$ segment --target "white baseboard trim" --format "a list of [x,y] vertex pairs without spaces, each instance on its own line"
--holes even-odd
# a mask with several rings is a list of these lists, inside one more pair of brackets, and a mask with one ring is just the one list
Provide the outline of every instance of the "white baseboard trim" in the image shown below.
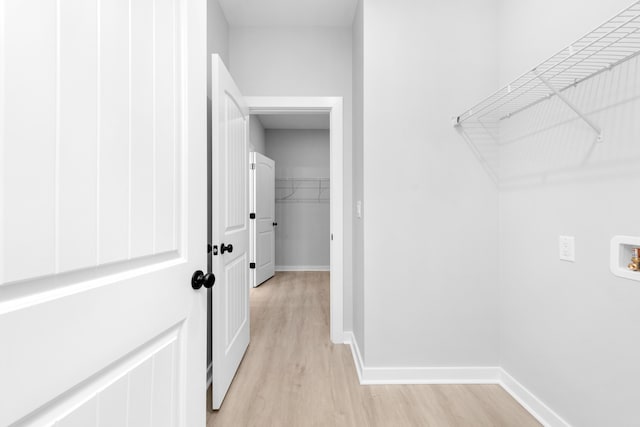
[[339,332],[335,334],[335,337],[331,337],[331,342],[335,344],[348,344],[347,332],[343,332],[341,335]]
[[351,350],[358,378],[360,384],[363,384],[362,378],[363,368],[364,363],[361,354],[357,341],[353,332],[351,331],[344,331],[344,343],[350,345]]
[[385,384],[498,384],[500,367],[367,367],[364,363],[362,356],[353,332],[345,332],[345,343],[351,345],[354,361],[360,382],[364,385]]
[[211,361],[208,365],[207,370],[207,384],[206,388],[208,389],[210,385],[211,387],[212,381],[212,363]]
[[498,372],[499,368],[495,367],[364,367],[362,384],[475,384],[498,384]]
[[500,368],[499,379],[499,383],[505,391],[506,391],[534,417],[543,425],[549,427],[569,427],[570,425],[536,396],[527,389],[508,373],[504,369]]
[[358,378],[361,385],[402,384],[498,384],[543,425],[547,427],[571,427],[568,423],[504,370],[500,367],[369,367],[365,366],[358,344],[352,331],[344,331],[345,344],[350,345]]
[[316,265],[312,266],[306,265],[308,266],[275,266],[275,271],[280,272],[291,271],[295,272],[300,271],[330,271],[330,266],[318,266]]

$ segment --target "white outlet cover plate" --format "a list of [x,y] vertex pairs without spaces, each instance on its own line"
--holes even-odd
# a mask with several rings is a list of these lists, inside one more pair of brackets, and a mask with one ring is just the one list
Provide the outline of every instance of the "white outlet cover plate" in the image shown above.
[[572,262],[575,262],[575,236],[559,236],[558,245],[559,243],[559,259]]

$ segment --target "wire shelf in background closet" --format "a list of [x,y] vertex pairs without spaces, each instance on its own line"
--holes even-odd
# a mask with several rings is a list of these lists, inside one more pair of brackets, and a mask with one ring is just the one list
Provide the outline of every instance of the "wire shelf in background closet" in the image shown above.
[[275,183],[275,195],[277,203],[328,203],[330,200],[330,178],[276,178]]
[[[640,0],[636,2],[606,22],[565,48],[520,76],[510,83],[453,118],[453,124],[458,127],[469,142],[476,143],[476,155],[489,143],[499,144],[499,127],[501,122],[537,104],[556,97],[574,111],[596,133],[598,141],[603,141],[603,132],[595,121],[586,115],[564,95],[566,91],[595,76],[608,71],[640,54]],[[494,159],[484,159],[489,166],[493,166]]]

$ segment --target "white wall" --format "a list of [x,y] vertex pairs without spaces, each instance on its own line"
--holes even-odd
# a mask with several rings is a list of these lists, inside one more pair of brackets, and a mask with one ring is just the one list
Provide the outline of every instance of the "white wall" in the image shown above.
[[[223,11],[220,6],[218,0],[207,0],[207,83],[208,105],[209,110],[207,116],[209,122],[210,118],[211,90],[211,66],[210,55],[214,53],[219,54],[225,65],[229,68],[229,26]],[[208,134],[210,143],[211,128],[211,124],[208,122]]]
[[[359,201],[363,201],[363,70],[363,13],[362,0],[360,0],[357,7],[352,28],[352,62],[353,118],[353,199],[352,210],[355,211],[355,204]],[[353,333],[359,349],[365,352],[364,341],[364,224],[363,219],[352,215],[353,221]]]
[[[639,423],[637,384],[640,380],[640,283],[616,277],[609,272],[609,241],[615,234],[640,235],[638,216],[640,202],[633,189],[640,188],[640,129],[637,118],[640,114],[640,61],[635,60],[565,93],[588,111],[601,110],[591,116],[603,128],[605,141],[593,147],[593,133],[580,121],[560,122],[575,116],[555,101],[548,101],[511,119],[515,123],[507,123],[506,132],[535,135],[522,138],[501,153],[501,164],[515,175],[504,184],[500,197],[501,366],[573,426],[631,426]],[[501,10],[501,81],[505,83],[554,53],[630,4],[628,0],[614,0],[607,2],[568,0],[502,1]],[[576,263],[558,260],[558,235],[576,236]],[[515,180],[517,171],[532,173],[526,183]],[[523,152],[528,160],[521,162]]]
[[363,157],[364,179],[364,321],[365,365],[373,366],[496,366],[498,362],[498,300],[497,269],[498,195],[495,186],[471,152],[450,124],[450,117],[497,87],[497,3],[493,0],[432,2],[371,0],[364,2],[364,132]]
[[[276,230],[275,251],[276,267],[305,267],[328,268],[330,244],[330,204],[325,202],[276,202],[276,220],[278,224]],[[275,171],[276,179],[285,178],[328,178],[330,170],[329,144],[330,139],[328,130],[266,130],[266,155],[275,161]],[[292,198],[307,198],[315,195],[315,190],[299,190]],[[276,198],[289,191],[276,190]],[[328,198],[328,193],[323,193],[323,198]]]
[[207,51],[209,54],[216,53],[220,55],[225,65],[229,66],[229,26],[223,11],[220,6],[218,0],[207,0]]
[[251,151],[255,151],[262,154],[266,154],[265,147],[265,141],[266,139],[265,130],[258,116],[252,115],[250,118],[250,147]]
[[230,32],[230,70],[243,94],[250,96],[342,96],[344,100],[344,151],[343,155],[345,171],[344,194],[345,217],[344,228],[344,256],[347,261],[344,267],[344,329],[352,330],[352,267],[349,262],[352,258],[352,178],[351,167],[352,163],[351,88],[351,30],[347,28],[333,28],[325,27],[307,28],[231,27]]

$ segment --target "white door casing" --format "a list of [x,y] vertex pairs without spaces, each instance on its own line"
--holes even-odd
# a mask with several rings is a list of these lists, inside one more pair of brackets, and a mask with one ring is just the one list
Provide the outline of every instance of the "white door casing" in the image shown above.
[[250,154],[252,167],[250,171],[251,181],[251,212],[255,214],[255,218],[252,222],[251,232],[252,254],[252,259],[255,264],[253,284],[254,288],[275,275],[275,228],[276,224],[275,213],[275,161],[259,153],[255,152]]
[[330,116],[330,173],[331,187],[330,200],[330,224],[331,234],[330,257],[330,338],[333,343],[344,343],[347,338],[343,326],[343,315],[344,311],[343,300],[343,272],[345,263],[344,254],[344,221],[351,217],[345,214],[345,208],[343,198],[344,167],[343,162],[343,97],[290,97],[268,96],[246,96],[244,99],[248,106],[251,114],[296,114],[310,112],[328,112]]
[[0,424],[75,426],[115,425],[146,426],[205,425],[205,358],[206,292],[193,290],[189,281],[194,270],[206,268],[206,71],[206,4],[204,0],[68,0],[13,0],[0,3],[0,333]]
[[212,409],[219,409],[249,344],[249,183],[247,166],[249,158],[248,144],[249,120],[248,109],[240,92],[218,55],[212,55],[212,119],[212,169],[211,173],[212,205],[212,244],[218,248],[213,251],[212,270],[217,280],[212,292],[212,362],[213,366],[212,385]]

